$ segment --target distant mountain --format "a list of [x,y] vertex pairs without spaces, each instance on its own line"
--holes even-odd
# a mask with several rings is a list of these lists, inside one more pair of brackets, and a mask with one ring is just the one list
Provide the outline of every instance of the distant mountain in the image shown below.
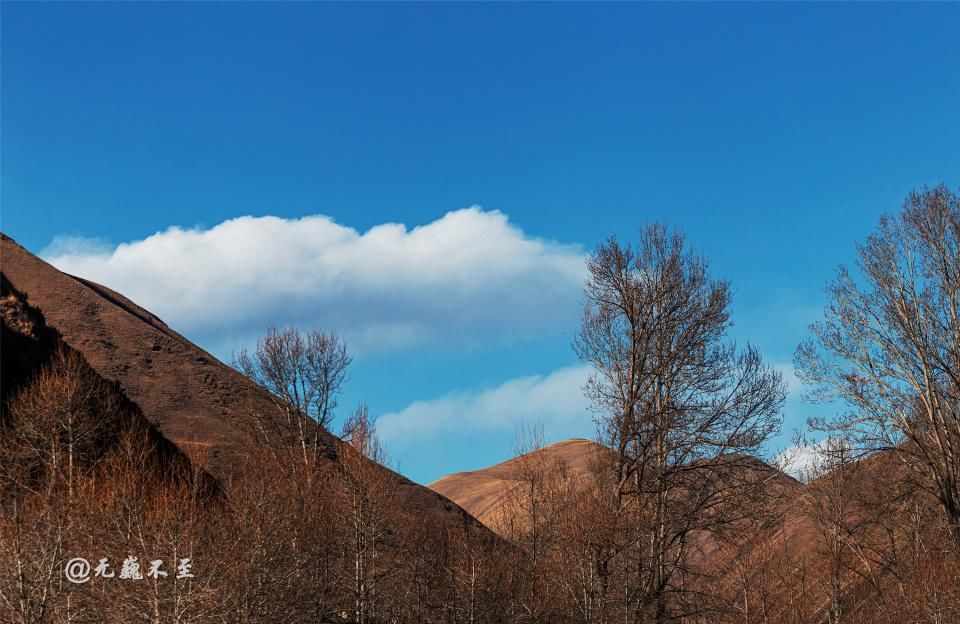
[[[503,513],[507,492],[516,485],[515,476],[519,458],[513,458],[494,466],[480,470],[456,473],[442,478],[430,484],[429,488],[455,502],[476,518],[491,528],[495,528],[495,520]],[[549,462],[561,462],[569,476],[576,478],[588,476],[593,460],[608,449],[596,442],[581,438],[575,438],[549,445],[535,452]]]
[[[584,487],[593,482],[590,478],[593,468],[604,453],[611,452],[608,448],[594,441],[581,438],[574,438],[552,444],[530,453],[516,457],[485,469],[452,474],[431,483],[428,487],[455,502],[495,531],[507,512],[508,494],[517,484],[517,477],[521,462],[534,456],[541,464],[564,472],[564,479]],[[770,494],[779,498],[792,496],[802,485],[791,477],[753,457],[731,456],[724,462],[734,474],[742,475],[750,473],[752,478],[765,481]]]

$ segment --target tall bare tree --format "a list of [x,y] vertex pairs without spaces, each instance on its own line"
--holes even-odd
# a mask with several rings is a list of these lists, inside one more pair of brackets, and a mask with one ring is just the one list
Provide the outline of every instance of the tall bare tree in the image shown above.
[[816,385],[810,397],[822,401],[843,400],[851,409],[831,419],[814,421],[819,428],[836,431],[856,441],[860,451],[891,450],[922,476],[924,484],[940,501],[956,540],[960,540],[960,198],[943,185],[909,194],[900,213],[882,217],[877,231],[858,247],[858,260],[855,272],[841,266],[835,281],[827,289],[829,300],[824,319],[811,327],[813,336],[797,348],[796,364],[803,381]]
[[587,263],[589,274],[585,289],[586,306],[574,350],[595,369],[585,389],[616,458],[616,491],[624,514],[632,516],[637,532],[633,552],[636,575],[623,605],[634,621],[663,621],[683,615],[682,602],[694,584],[684,582],[689,552],[697,536],[736,521],[736,497],[748,489],[741,463],[778,430],[785,389],[780,373],[764,364],[758,351],[750,346],[741,351],[727,338],[731,294],[728,282],[711,279],[706,261],[686,248],[684,237],[656,223],[642,228],[636,249],[611,238],[593,252]]
[[242,348],[234,358],[234,367],[270,392],[281,415],[281,419],[299,447],[304,462],[308,464],[320,448],[321,428],[328,427],[334,415],[338,397],[347,378],[347,369],[352,360],[342,339],[334,332],[311,331],[303,332],[295,328],[278,329],[270,326],[264,336],[259,339],[253,354]]

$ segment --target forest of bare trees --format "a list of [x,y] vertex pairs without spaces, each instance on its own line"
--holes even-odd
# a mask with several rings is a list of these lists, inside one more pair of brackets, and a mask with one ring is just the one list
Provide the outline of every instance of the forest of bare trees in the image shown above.
[[[202,452],[189,461],[174,454],[114,384],[99,377],[79,354],[64,344],[26,385],[4,400],[0,436],[0,622],[176,622],[461,623],[702,624],[947,624],[960,621],[960,207],[957,194],[942,186],[918,191],[859,248],[859,266],[838,273],[823,319],[797,352],[798,369],[818,400],[841,401],[839,416],[812,421],[812,428],[828,432],[799,482],[760,460],[780,427],[787,388],[753,346],[739,347],[729,339],[732,291],[680,235],[659,224],[643,227],[634,245],[611,238],[589,256],[583,320],[573,347],[594,372],[585,388],[605,451],[594,457],[588,472],[575,474],[543,452],[544,434],[534,426],[519,439],[504,511],[491,526],[422,513],[377,466],[391,464],[366,405],[355,407],[337,436],[328,434],[352,358],[337,334],[270,329],[253,352],[238,354],[234,366],[270,392],[273,413],[251,403],[237,408],[256,443],[245,455],[243,477],[215,484],[204,470]],[[97,564],[104,557],[118,575],[125,557],[137,557],[143,579],[69,583],[63,572],[69,558],[82,556]],[[165,561],[167,576],[146,574],[156,560]],[[177,574],[177,563],[191,561],[193,575]]]

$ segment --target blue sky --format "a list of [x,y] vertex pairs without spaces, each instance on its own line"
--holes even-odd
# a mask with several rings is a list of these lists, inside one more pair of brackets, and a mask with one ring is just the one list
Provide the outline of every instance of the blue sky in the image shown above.
[[[886,210],[895,210],[910,189],[926,183],[960,183],[960,4],[630,4],[3,3],[0,130],[2,229],[35,253],[126,292],[222,359],[269,321],[335,329],[347,336],[357,355],[341,412],[363,399],[382,420],[388,449],[402,472],[421,482],[506,458],[519,419],[542,419],[551,440],[593,433],[577,386],[583,373],[568,345],[578,323],[580,256],[611,233],[631,239],[640,223],[656,219],[680,227],[736,290],[733,336],[756,343],[770,361],[788,367],[794,348],[823,306],[822,287]],[[786,411],[788,430],[812,410],[793,398]]]

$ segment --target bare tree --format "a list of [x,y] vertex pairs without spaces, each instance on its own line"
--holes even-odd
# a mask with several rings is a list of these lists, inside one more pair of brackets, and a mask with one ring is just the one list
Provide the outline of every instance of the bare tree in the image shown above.
[[612,238],[593,252],[587,263],[589,274],[585,290],[586,303],[580,331],[574,346],[580,358],[595,368],[585,388],[608,442],[615,452],[617,479],[616,489],[624,514],[630,514],[638,531],[634,552],[637,576],[625,600],[634,621],[663,621],[683,614],[671,612],[693,585],[681,581],[694,537],[735,521],[733,498],[747,490],[741,463],[745,455],[755,453],[778,428],[786,389],[779,373],[764,364],[757,350],[749,346],[741,352],[726,338],[731,298],[729,283],[712,279],[703,258],[686,249],[684,237],[658,224],[642,228],[637,250]]
[[334,332],[310,331],[302,333],[296,328],[277,329],[271,326],[259,340],[253,353],[243,349],[234,357],[233,366],[238,370],[270,392],[281,415],[281,421],[294,437],[306,464],[314,459],[320,446],[321,428],[327,428],[332,420],[338,397],[347,378],[347,369],[352,360],[342,339]]
[[558,559],[558,587],[563,590],[561,597],[568,613],[584,624],[603,624],[614,620],[611,606],[618,582],[624,577],[617,557],[622,553],[625,541],[624,521],[613,485],[615,478],[610,459],[606,452],[598,452],[590,461],[587,473],[573,477],[568,487],[572,490],[560,519],[561,523]]
[[842,439],[830,437],[812,446],[813,458],[809,466],[804,467],[803,480],[809,483],[801,499],[800,512],[811,521],[822,538],[823,544],[822,560],[827,570],[822,576],[828,597],[827,620],[830,624],[840,624],[848,619],[844,611],[844,579],[850,553],[848,547],[859,537],[857,533],[864,523],[862,516],[857,517],[854,476],[859,466],[855,461],[848,443]]
[[340,453],[341,475],[340,491],[343,526],[345,530],[343,541],[350,559],[346,571],[351,583],[353,622],[364,624],[378,620],[378,613],[385,608],[383,595],[389,578],[396,570],[400,548],[395,539],[398,533],[401,510],[395,482],[391,482],[383,466],[387,461],[387,456],[366,405],[362,403],[345,423],[343,438],[348,441]]
[[13,447],[20,447],[22,468],[35,473],[38,466],[43,466],[50,474],[46,484],[50,489],[61,477],[66,484],[68,496],[72,498],[78,471],[86,467],[103,453],[110,439],[115,435],[120,408],[107,383],[97,376],[77,352],[62,347],[53,353],[51,361],[41,369],[34,380],[9,403],[10,427],[18,441]]
[[816,385],[810,397],[818,401],[843,400],[851,410],[831,419],[814,422],[819,428],[836,431],[856,441],[860,451],[891,450],[923,476],[929,490],[940,500],[956,540],[960,540],[960,198],[943,185],[910,193],[900,213],[882,217],[878,230],[859,246],[856,272],[840,267],[836,280],[828,287],[829,302],[824,320],[811,326],[813,337],[799,346],[795,361],[803,381]]
[[504,501],[492,525],[498,532],[520,547],[524,555],[516,561],[514,572],[519,590],[518,609],[524,622],[540,622],[547,619],[554,599],[550,591],[550,565],[555,558],[559,539],[560,519],[564,509],[578,493],[572,491],[566,463],[544,451],[544,434],[542,424],[533,425],[520,427],[514,445],[514,457],[508,475],[510,485],[504,495]]

